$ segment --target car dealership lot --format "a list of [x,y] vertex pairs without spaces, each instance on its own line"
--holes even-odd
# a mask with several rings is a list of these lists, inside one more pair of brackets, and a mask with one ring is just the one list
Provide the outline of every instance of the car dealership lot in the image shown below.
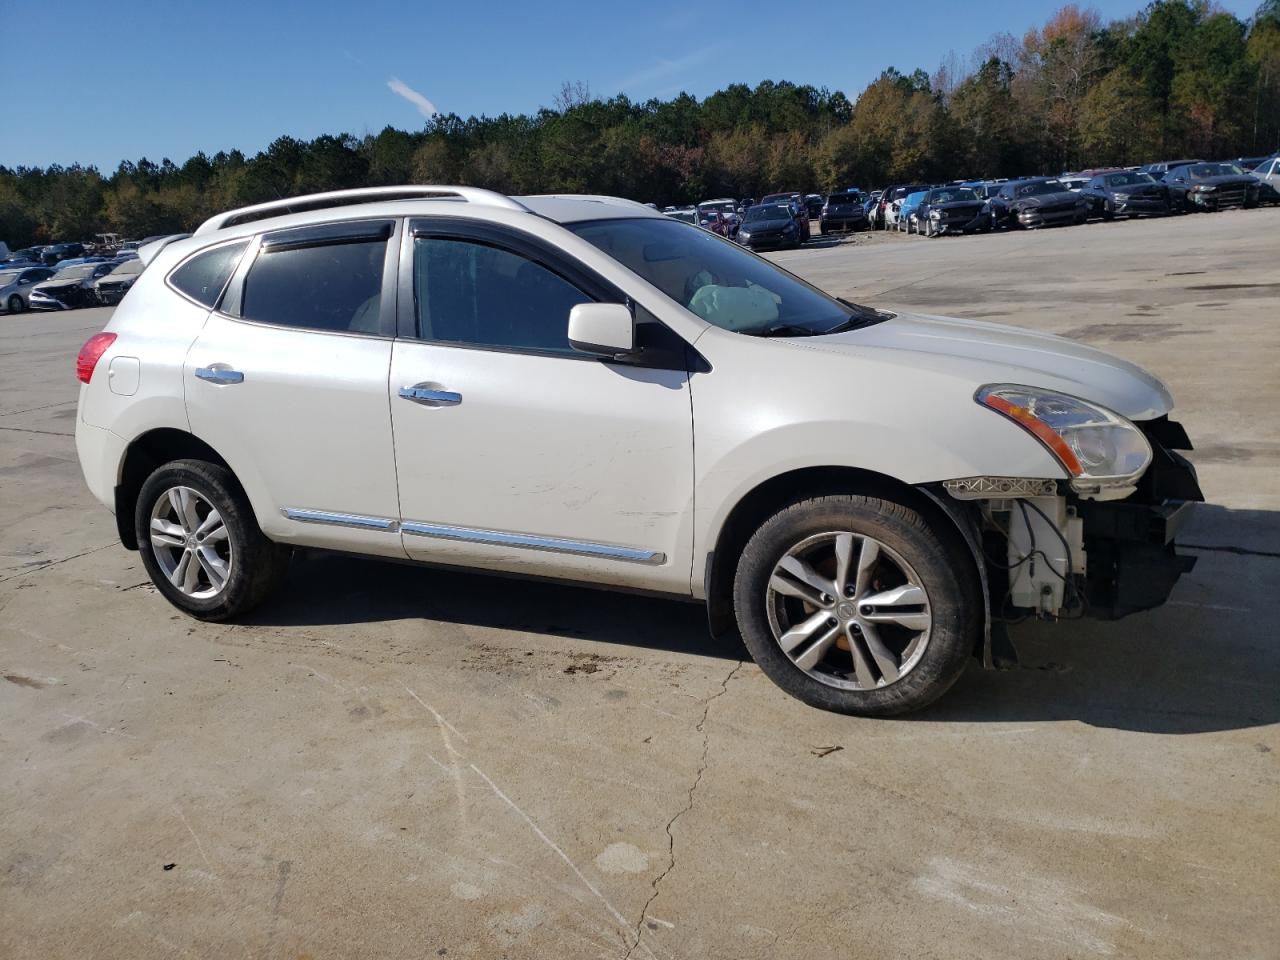
[[737,639],[709,640],[698,606],[338,557],[300,556],[283,594],[240,625],[201,624],[180,616],[151,589],[136,557],[115,544],[114,522],[85,491],[73,449],[75,349],[110,315],[106,309],[0,318],[0,881],[0,955],[729,957],[1264,956],[1279,939],[1280,831],[1276,808],[1280,747],[1280,657],[1266,600],[1280,581],[1280,286],[1275,277],[1280,213],[1257,211],[929,241],[868,235],[771,256],[831,292],[878,305],[1017,323],[1078,338],[1143,364],[1171,385],[1208,500],[1185,537],[1201,560],[1162,609],[1112,624],[1016,626],[1021,668],[997,675],[972,669],[936,708],[906,720],[858,720],[817,712],[784,695],[747,661]]

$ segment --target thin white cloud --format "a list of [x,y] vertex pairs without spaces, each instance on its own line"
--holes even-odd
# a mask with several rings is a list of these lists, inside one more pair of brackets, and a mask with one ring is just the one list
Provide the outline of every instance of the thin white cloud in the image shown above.
[[626,90],[639,87],[646,88],[653,85],[655,81],[667,79],[683,73],[715,56],[722,49],[723,44],[715,43],[675,59],[661,59],[652,65],[625,78],[617,84],[619,89]]
[[425,96],[407,85],[397,78],[393,77],[387,81],[387,86],[391,91],[413,104],[423,116],[429,118],[438,114],[439,112],[433,103]]

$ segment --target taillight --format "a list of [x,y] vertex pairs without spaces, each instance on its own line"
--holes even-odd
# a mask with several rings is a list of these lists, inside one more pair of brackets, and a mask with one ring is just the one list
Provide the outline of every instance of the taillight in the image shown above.
[[104,332],[96,334],[88,339],[81,348],[77,357],[76,366],[76,375],[81,382],[89,384],[96,365],[101,357],[117,338],[117,334]]

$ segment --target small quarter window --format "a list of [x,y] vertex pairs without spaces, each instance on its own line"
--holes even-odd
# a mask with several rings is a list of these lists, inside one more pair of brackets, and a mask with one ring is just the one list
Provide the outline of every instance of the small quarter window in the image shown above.
[[382,284],[387,243],[385,238],[372,239],[365,237],[351,240],[322,239],[317,245],[298,245],[287,243],[277,247],[265,246],[249,270],[244,286],[240,313],[244,319],[312,330],[374,334],[381,331],[380,313]]
[[243,242],[223,245],[199,254],[189,259],[172,273],[169,278],[171,284],[185,295],[210,308],[216,304],[242,254],[248,245],[248,240]]
[[414,287],[417,335],[426,340],[483,346],[581,355],[569,344],[567,330],[569,312],[574,305],[591,302],[592,298],[543,265],[504,249],[464,240],[420,236],[414,243]]

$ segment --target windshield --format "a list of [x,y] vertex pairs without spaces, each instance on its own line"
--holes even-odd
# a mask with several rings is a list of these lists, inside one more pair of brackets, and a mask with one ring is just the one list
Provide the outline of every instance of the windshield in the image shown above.
[[805,335],[829,332],[854,322],[874,322],[884,317],[874,311],[837,301],[796,277],[712,233],[653,218],[597,220],[565,225],[570,229],[702,319],[724,329],[752,335]]
[[688,223],[693,223],[696,219],[696,213],[691,210],[675,210],[669,212],[667,215],[675,219]]
[[1106,184],[1112,187],[1121,186],[1144,185],[1148,184],[1152,182],[1151,178],[1146,175],[1132,172],[1115,174],[1106,176]]
[[700,213],[708,214],[717,212],[721,212],[727,214],[732,214],[736,212],[735,204],[731,201],[704,202],[697,207]]
[[862,198],[861,194],[855,193],[847,193],[845,194],[833,194],[829,196],[827,202],[832,205],[841,205],[858,204],[862,202]]
[[747,224],[764,221],[786,221],[792,218],[790,208],[784,205],[762,205],[752,207],[747,211],[744,220]]
[[1054,180],[1047,180],[1021,185],[1016,188],[1016,197],[1023,197],[1044,195],[1062,192],[1066,189],[1060,181]]
[[82,279],[93,274],[98,264],[92,263],[80,264],[58,271],[57,278],[59,280]]
[[971,189],[963,188],[930,191],[929,202],[934,204],[956,202],[978,202],[978,197]]
[[1203,163],[1192,166],[1188,169],[1188,175],[1193,179],[1206,179],[1219,176],[1232,175],[1243,175],[1243,171],[1233,163]]

